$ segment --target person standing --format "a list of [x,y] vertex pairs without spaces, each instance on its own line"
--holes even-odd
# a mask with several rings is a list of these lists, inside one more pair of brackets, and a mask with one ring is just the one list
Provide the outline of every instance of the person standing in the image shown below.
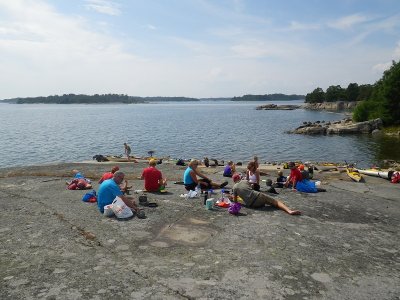
[[126,157],[127,155],[127,160],[130,161],[131,147],[126,143],[124,143],[124,150]]

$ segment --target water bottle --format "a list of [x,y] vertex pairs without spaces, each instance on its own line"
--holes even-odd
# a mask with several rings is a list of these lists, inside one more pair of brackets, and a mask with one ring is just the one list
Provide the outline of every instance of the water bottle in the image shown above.
[[204,192],[204,201],[203,202],[205,206],[207,201],[208,195],[207,191],[205,194]]

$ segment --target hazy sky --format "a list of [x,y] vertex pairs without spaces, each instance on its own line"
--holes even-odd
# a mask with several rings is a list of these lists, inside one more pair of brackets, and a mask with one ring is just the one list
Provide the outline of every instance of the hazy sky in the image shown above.
[[375,82],[392,61],[400,59],[400,0],[275,0],[140,0],[0,0],[0,99],[31,96],[44,96],[69,93],[81,94],[113,93],[143,96],[229,97],[250,94],[288,93],[305,94],[318,87],[325,89],[332,84],[345,87],[352,82],[362,84]]

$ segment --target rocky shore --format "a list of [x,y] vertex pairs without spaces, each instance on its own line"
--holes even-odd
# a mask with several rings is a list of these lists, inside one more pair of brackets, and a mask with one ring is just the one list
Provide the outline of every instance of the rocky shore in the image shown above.
[[270,104],[266,104],[264,105],[258,106],[257,105],[256,110],[293,110],[298,109],[302,106],[298,105],[282,105]]
[[[363,183],[354,183],[341,171],[315,171],[313,179],[321,181],[327,193],[305,194],[285,189],[277,189],[280,194],[275,196],[285,202],[290,207],[301,210],[303,215],[295,217],[270,207],[260,210],[242,208],[240,216],[232,216],[224,209],[205,210],[201,198],[186,200],[180,196],[185,191],[182,185],[173,183],[181,180],[185,166],[176,166],[172,160],[157,166],[169,180],[168,194],[147,194],[150,201],[159,203],[157,208],[144,208],[148,219],[141,220],[135,217],[127,222],[101,216],[95,204],[83,203],[80,198],[87,192],[65,190],[65,181],[71,178],[71,169],[78,169],[94,181],[94,189],[98,189],[97,180],[116,163],[93,162],[0,169],[0,287],[2,299],[240,299],[397,299],[399,294],[400,268],[399,252],[400,198],[399,186],[380,178],[366,176]],[[138,177],[147,161],[137,163],[118,163],[135,189],[143,189],[143,183]],[[223,167],[200,168],[213,180],[223,182]],[[283,168],[279,165],[261,165],[261,170],[268,174],[261,179],[274,179],[278,170]]]
[[305,103],[302,107],[302,108],[312,110],[324,110],[336,112],[345,111],[349,111],[353,110],[356,106],[358,102],[354,102],[336,101],[337,102],[333,102],[313,103]]
[[382,126],[382,120],[378,119],[362,122],[353,122],[351,118],[347,118],[342,120],[333,122],[317,121],[313,123],[309,122],[304,122],[303,124],[292,131],[288,131],[287,133],[299,134],[314,135],[349,134],[373,134],[377,133],[381,130]]

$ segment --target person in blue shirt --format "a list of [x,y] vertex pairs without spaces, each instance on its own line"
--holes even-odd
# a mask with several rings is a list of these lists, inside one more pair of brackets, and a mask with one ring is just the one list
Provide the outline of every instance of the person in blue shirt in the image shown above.
[[[228,183],[226,180],[223,184],[218,184],[213,182],[206,176],[197,170],[198,164],[199,166],[199,161],[195,160],[191,160],[188,165],[188,167],[185,171],[184,173],[183,180],[185,187],[187,191],[191,190],[195,190],[196,186],[200,184],[202,192],[203,190],[212,189],[216,189],[225,187]],[[198,179],[197,176],[201,177],[201,179]]]
[[121,190],[119,186],[124,180],[125,175],[122,171],[118,171],[114,173],[113,178],[103,181],[100,186],[97,195],[97,199],[98,207],[101,213],[104,213],[104,206],[111,204],[115,198],[117,196],[121,198],[123,202],[135,212],[139,212],[139,209],[136,204],[133,198],[125,196]]

